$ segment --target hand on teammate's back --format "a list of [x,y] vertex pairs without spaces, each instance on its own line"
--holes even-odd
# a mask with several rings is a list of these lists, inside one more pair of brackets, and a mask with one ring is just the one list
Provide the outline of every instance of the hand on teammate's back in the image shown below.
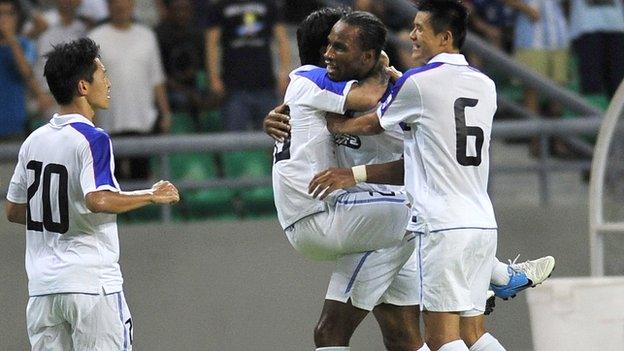
[[289,109],[287,105],[279,105],[271,111],[269,113],[265,118],[263,122],[263,129],[265,132],[267,134],[275,140],[279,142],[283,142],[290,134],[290,126],[289,122],[290,118],[289,113]]
[[330,168],[315,175],[311,181],[308,188],[308,193],[311,194],[314,198],[318,198],[321,200],[325,199],[329,194],[336,190],[349,188],[355,186],[356,184],[352,169],[348,168]]
[[179,195],[178,190],[173,184],[168,181],[161,180],[153,185],[152,188],[153,196],[152,200],[154,203],[165,204],[170,204],[175,203],[179,201]]

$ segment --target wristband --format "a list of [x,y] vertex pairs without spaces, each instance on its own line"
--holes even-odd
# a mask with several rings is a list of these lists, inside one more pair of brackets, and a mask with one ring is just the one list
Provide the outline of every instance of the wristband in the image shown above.
[[366,182],[367,178],[366,165],[358,165],[360,166],[356,166],[352,167],[353,176],[356,183],[357,184],[362,182]]

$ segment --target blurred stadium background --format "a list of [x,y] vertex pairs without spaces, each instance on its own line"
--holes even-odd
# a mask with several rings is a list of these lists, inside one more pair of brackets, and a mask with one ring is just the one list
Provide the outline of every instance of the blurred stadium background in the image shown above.
[[[172,123],[169,133],[136,137],[113,136],[116,156],[143,156],[149,159],[149,176],[121,182],[125,189],[145,188],[158,179],[170,179],[180,188],[182,201],[177,206],[144,208],[118,217],[126,295],[135,320],[135,350],[313,350],[312,332],[320,311],[332,264],[306,261],[291,248],[277,224],[270,183],[272,140],[257,129],[227,130],[202,59],[192,85],[203,102],[198,110],[176,106],[170,93]],[[619,121],[624,103],[624,89],[612,100],[611,93],[583,93],[577,55],[570,49],[568,77],[564,84],[556,83],[517,62],[509,49],[482,27],[475,26],[467,39],[465,53],[498,83],[499,103],[493,134],[490,188],[499,225],[499,259],[521,256],[521,260],[552,254],[558,261],[553,277],[582,277],[590,275],[590,217],[589,213],[590,173],[597,135],[611,101],[610,119]],[[25,328],[26,284],[23,228],[1,219],[0,228],[5,237],[0,249],[2,259],[0,289],[0,350],[27,350],[28,344]],[[415,10],[409,1],[292,1],[282,3],[291,52],[291,68],[298,63],[294,33],[298,20],[320,5],[349,5],[377,12],[392,27],[391,44],[396,46],[396,57],[411,47],[405,36],[405,19],[408,27]],[[603,207],[604,221],[611,223],[623,220],[622,201],[622,123],[613,123],[603,140],[604,158],[592,171],[601,170],[605,182],[595,184],[605,192],[591,192]],[[525,293],[513,300],[499,303],[488,323],[492,331],[510,351],[526,351],[535,349]],[[604,273],[610,276],[624,274],[624,242],[616,225],[611,230],[604,229]],[[134,20],[155,27],[171,18],[171,1],[136,0]],[[0,187],[5,194],[23,133],[6,135],[0,144]],[[382,350],[382,339],[373,319],[369,317],[356,333],[351,346],[355,350]],[[56,2],[28,2],[22,2],[32,22],[55,7]],[[29,105],[28,131],[45,122],[50,115],[38,108],[35,95]],[[467,2],[477,14],[480,6],[502,10],[508,2],[493,0]],[[527,105],[522,92],[528,88],[537,90],[542,109],[536,110]],[[561,106],[560,113],[549,117],[548,105],[553,102]],[[199,17],[209,0],[192,2]],[[285,68],[275,59],[276,76]],[[195,28],[205,29],[198,18]],[[162,60],[168,75],[167,60]]]

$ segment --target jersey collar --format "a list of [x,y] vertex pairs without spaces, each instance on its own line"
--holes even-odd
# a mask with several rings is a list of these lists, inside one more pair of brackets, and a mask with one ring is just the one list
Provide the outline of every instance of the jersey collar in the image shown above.
[[455,65],[461,65],[468,66],[468,63],[463,54],[440,53],[432,58],[428,63],[428,64],[432,63],[437,62],[445,63]]
[[90,120],[83,116],[79,114],[67,114],[61,115],[57,113],[53,115],[52,119],[50,120],[50,124],[58,127],[72,123],[84,123],[94,127],[94,124]]

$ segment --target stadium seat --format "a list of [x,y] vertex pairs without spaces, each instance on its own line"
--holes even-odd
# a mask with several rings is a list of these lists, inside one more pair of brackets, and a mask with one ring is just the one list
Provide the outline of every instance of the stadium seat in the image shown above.
[[[217,216],[221,217],[234,218],[234,213],[232,203],[234,192],[229,189],[223,188],[212,188],[210,189],[197,189],[181,191],[181,201],[178,205],[174,206],[174,215],[183,219],[199,219]],[[170,168],[173,181],[195,181],[219,178],[219,172],[215,158],[215,155],[207,153],[191,153],[187,154],[179,154],[171,155],[170,160]]]
[[[228,152],[223,154],[223,161],[224,173],[226,177],[231,178],[267,177],[271,175],[272,159],[270,152],[262,150],[257,151],[240,151]],[[261,216],[275,213],[273,202],[273,192],[271,186],[258,186],[253,188],[240,189],[237,193],[237,203],[238,211],[240,216]]]

